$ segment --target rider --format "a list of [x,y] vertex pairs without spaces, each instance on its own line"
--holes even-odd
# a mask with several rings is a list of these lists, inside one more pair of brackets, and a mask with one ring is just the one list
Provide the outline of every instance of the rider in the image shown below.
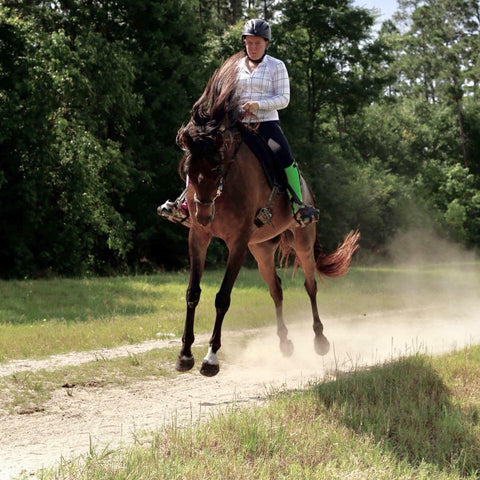
[[[247,123],[253,122],[258,124],[258,131],[275,153],[275,157],[285,172],[288,183],[294,217],[300,226],[305,226],[318,220],[319,213],[317,209],[303,203],[299,171],[293,157],[287,140],[280,126],[278,110],[284,108],[288,105],[290,97],[289,77],[284,63],[266,53],[271,37],[271,30],[268,23],[260,19],[253,19],[246,22],[242,34],[242,38],[246,55],[239,61],[238,70],[239,89],[241,107],[247,114],[243,121]],[[188,217],[188,211],[181,197],[174,202],[167,201],[158,209],[160,214],[180,221]]]

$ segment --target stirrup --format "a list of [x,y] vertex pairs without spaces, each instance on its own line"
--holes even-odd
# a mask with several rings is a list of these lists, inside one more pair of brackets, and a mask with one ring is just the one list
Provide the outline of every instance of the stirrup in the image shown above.
[[303,205],[294,215],[294,219],[296,220],[300,227],[304,227],[319,220],[319,210],[309,205]]
[[188,208],[187,210],[182,204],[180,198],[174,201],[168,200],[157,208],[157,213],[161,216],[172,222],[177,223],[184,224],[188,227],[190,225]]

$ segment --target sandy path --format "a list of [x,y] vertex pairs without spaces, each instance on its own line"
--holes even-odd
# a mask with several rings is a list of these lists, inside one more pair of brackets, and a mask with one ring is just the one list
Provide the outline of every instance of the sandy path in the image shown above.
[[[28,371],[35,371],[43,369],[49,369],[77,365],[101,359],[106,360],[133,355],[140,354],[154,349],[165,348],[177,345],[181,346],[181,340],[177,338],[168,339],[153,340],[131,345],[124,345],[119,347],[77,352],[72,352],[65,354],[54,355],[48,358],[39,360],[32,360],[28,359],[22,360],[13,360],[0,365],[0,377],[7,376],[16,373]],[[197,343],[208,343],[209,335],[197,335]]]
[[[385,313],[345,319],[324,318],[327,334],[333,347],[327,357],[319,357],[314,354],[309,318],[289,329],[296,348],[293,358],[285,359],[279,354],[275,330],[271,328],[259,331],[245,349],[237,347],[238,335],[226,333],[223,347],[226,357],[219,375],[213,378],[203,378],[198,372],[199,358],[192,373],[180,374],[172,379],[139,382],[123,387],[75,387],[72,397],[63,389],[59,389],[43,411],[30,415],[6,415],[0,417],[0,480],[22,473],[31,474],[43,466],[54,466],[61,459],[88,453],[91,440],[100,449],[107,445],[113,447],[131,443],[136,432],[159,429],[175,421],[180,424],[198,420],[232,404],[242,405],[262,401],[271,388],[299,388],[311,380],[322,378],[333,369],[349,370],[355,366],[371,364],[403,354],[418,352],[436,353],[480,342],[480,313],[479,304],[464,304],[460,305],[444,306],[440,310],[424,309]],[[41,364],[33,362],[12,362],[3,365],[0,374],[18,369],[52,368],[94,356],[81,352],[44,360]],[[172,340],[143,343],[136,352],[173,344]],[[101,354],[118,356],[133,351],[130,345],[127,349],[113,349]]]

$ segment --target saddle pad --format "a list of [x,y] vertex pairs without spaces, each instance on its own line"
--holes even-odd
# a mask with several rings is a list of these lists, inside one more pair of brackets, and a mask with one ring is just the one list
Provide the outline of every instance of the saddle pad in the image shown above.
[[279,186],[279,191],[283,193],[286,189],[286,185],[288,185],[285,173],[282,168],[278,167],[278,163],[275,158],[275,155],[263,137],[255,131],[245,128],[240,128],[241,134],[243,140],[254,154],[261,164],[270,187],[271,189],[275,185]]

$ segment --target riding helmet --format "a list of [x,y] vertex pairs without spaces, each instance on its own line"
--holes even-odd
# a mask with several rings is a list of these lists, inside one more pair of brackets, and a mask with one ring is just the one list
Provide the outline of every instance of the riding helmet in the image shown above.
[[271,30],[269,25],[266,21],[259,19],[252,19],[247,21],[244,27],[242,34],[242,40],[246,36],[258,36],[263,38],[268,41],[272,40],[271,39]]

